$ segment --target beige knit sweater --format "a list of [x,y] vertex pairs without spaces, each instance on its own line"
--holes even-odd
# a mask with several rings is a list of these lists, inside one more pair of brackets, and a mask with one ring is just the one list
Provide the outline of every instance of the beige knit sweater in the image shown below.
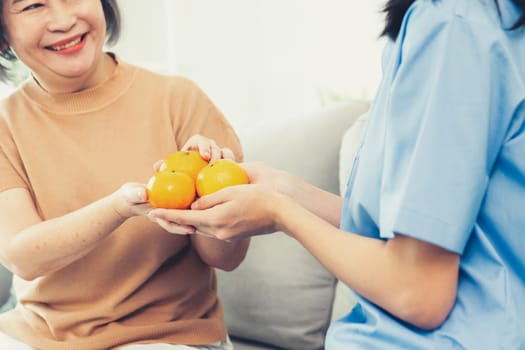
[[[164,77],[120,61],[112,76],[100,86],[74,94],[52,95],[44,92],[33,79],[0,104],[0,191],[16,187],[25,187],[32,193],[37,209],[44,220],[67,214],[113,192],[126,182],[146,182],[152,172],[152,163],[181,147],[190,136],[197,133],[215,139],[220,145],[232,148],[238,157],[242,158],[239,141],[233,130],[218,110],[194,83],[179,77]],[[156,224],[144,218],[130,218],[88,255],[63,269],[30,282],[22,290],[18,290],[19,303],[16,309],[0,316],[0,330],[37,348],[46,350],[109,349],[133,342],[158,342],[192,344],[205,344],[225,339],[226,332],[221,305],[217,296],[216,277],[213,269],[203,263],[187,238],[166,233]]]

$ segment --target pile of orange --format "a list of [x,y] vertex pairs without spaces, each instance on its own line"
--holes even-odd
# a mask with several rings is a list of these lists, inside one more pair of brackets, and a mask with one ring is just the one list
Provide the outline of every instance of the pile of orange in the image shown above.
[[217,191],[225,187],[230,186],[249,183],[248,175],[242,167],[234,161],[226,159],[218,159],[209,163],[201,157],[199,151],[178,151],[167,156],[160,167],[159,171],[154,174],[148,182],[147,187],[148,199],[152,206],[157,208],[180,209],[188,209],[197,196],[203,196]]

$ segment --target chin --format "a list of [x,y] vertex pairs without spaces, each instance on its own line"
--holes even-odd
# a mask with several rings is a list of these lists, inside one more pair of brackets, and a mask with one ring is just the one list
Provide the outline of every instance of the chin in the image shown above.
[[70,79],[84,77],[92,74],[93,70],[92,65],[88,65],[82,66],[75,65],[71,67],[57,67],[57,68],[53,70],[56,74],[62,77]]

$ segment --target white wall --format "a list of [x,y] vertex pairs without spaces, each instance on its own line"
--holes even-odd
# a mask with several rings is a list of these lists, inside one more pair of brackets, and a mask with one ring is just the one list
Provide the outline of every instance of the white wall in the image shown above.
[[379,11],[383,1],[375,0],[357,1],[353,0],[155,0],[156,7],[143,0],[126,0],[120,2],[124,14],[125,24],[123,40],[116,49],[124,58],[162,72],[182,74],[196,81],[209,95],[235,125],[242,125],[265,118],[277,118],[301,114],[318,108],[332,100],[331,95],[342,97],[372,98],[380,78],[380,53],[384,42],[378,39],[382,20]]

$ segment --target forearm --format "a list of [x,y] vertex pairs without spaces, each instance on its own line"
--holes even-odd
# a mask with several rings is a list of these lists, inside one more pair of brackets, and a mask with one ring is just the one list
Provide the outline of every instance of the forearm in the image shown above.
[[342,198],[339,196],[314,186],[295,175],[287,172],[284,176],[278,177],[279,181],[274,187],[277,191],[290,197],[305,208],[334,226],[338,227],[340,223],[341,212],[342,208]]
[[236,268],[243,260],[246,255],[250,240],[249,238],[233,241],[232,242],[224,241],[198,234],[191,235],[192,243],[202,260],[212,267],[218,268],[226,271],[230,271]]
[[100,241],[106,237],[125,220],[114,208],[112,201],[114,200],[112,196],[108,196],[87,206],[63,216],[34,224],[13,235],[9,243],[8,252],[13,271],[20,277],[26,279],[33,279],[50,273],[66,266],[89,253]]
[[[357,292],[399,318],[422,328],[432,328],[444,320],[453,304],[455,299],[459,260],[457,255],[430,244],[400,235],[387,241],[341,231],[335,223],[334,217],[327,214],[322,217],[316,215],[322,211],[318,196],[308,193],[308,187],[301,203],[296,202],[294,196],[268,189],[268,183],[252,185],[234,186],[201,198],[192,206],[193,210],[180,211],[156,210],[154,216],[160,221],[172,222],[177,227],[181,225],[194,226],[200,231],[223,240],[235,239],[278,231],[283,231],[296,239],[331,272]],[[340,205],[333,205],[328,209],[335,210],[340,211]],[[304,203],[305,198],[314,202],[309,205]]]
[[418,327],[429,329],[437,327],[445,318],[454,302],[457,279],[457,272],[454,272],[455,265],[438,256],[433,257],[434,262],[423,266],[420,263],[421,257],[416,254],[400,254],[407,244],[404,238],[397,238],[386,241],[366,237],[342,231],[288,200],[284,200],[284,204],[277,210],[278,224],[279,228],[295,238],[308,250],[331,272],[355,291],[397,317]]

